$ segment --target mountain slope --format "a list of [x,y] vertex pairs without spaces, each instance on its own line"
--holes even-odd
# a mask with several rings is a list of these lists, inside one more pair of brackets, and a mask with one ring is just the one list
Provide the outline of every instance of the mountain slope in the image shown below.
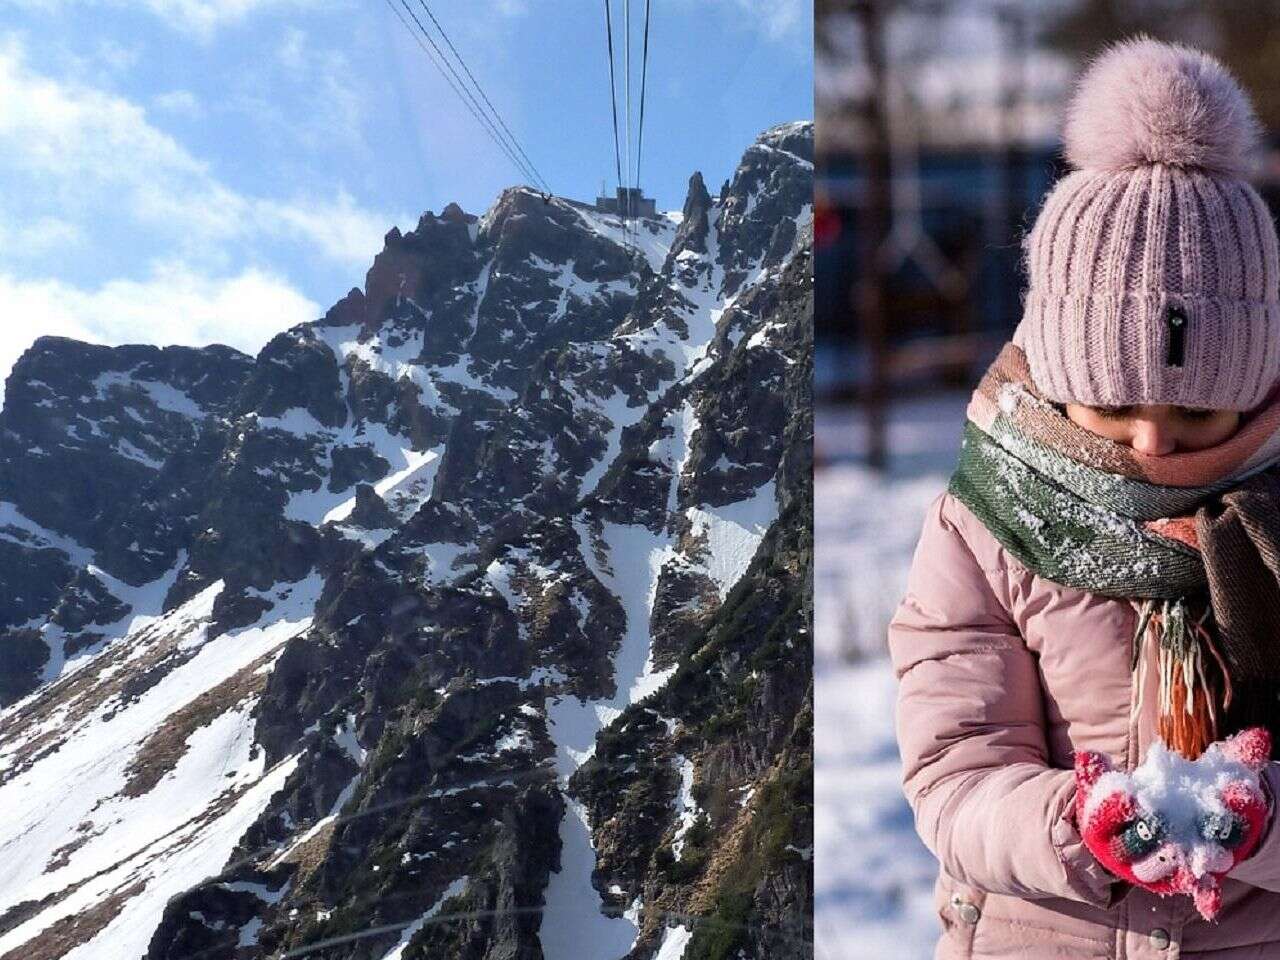
[[0,852],[14,869],[0,896],[0,957],[236,958],[299,955],[324,942],[324,957],[647,958],[805,956],[811,888],[811,650],[809,629],[812,124],[787,124],[763,133],[715,199],[695,174],[682,213],[640,222],[631,248],[615,219],[573,202],[512,188],[480,219],[451,206],[404,235],[393,229],[364,282],[319,319],[279,334],[253,359],[226,349],[99,348],[43,337],[14,368],[0,420],[0,690],[9,705],[0,715]]

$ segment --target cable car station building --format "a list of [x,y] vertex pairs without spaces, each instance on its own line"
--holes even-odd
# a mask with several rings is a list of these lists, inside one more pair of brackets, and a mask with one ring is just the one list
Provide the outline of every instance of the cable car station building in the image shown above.
[[656,199],[644,197],[640,187],[616,187],[616,197],[596,197],[595,209],[600,212],[618,215],[625,214],[632,217],[657,217]]

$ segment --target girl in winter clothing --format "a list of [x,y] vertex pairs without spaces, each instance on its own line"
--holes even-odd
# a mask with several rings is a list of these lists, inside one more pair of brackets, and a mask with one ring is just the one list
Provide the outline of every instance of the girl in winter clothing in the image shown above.
[[906,791],[921,837],[940,862],[935,901],[943,928],[937,958],[1280,958],[1280,828],[1271,825],[1280,772],[1267,753],[1280,734],[1280,250],[1271,214],[1245,178],[1261,132],[1247,98],[1221,63],[1197,50],[1140,36],[1107,48],[1083,73],[1069,107],[1063,141],[1073,170],[1052,189],[1025,244],[1029,287],[1022,321],[971,397],[957,471],[929,509],[904,596],[889,628],[889,648],[900,683],[896,718]]

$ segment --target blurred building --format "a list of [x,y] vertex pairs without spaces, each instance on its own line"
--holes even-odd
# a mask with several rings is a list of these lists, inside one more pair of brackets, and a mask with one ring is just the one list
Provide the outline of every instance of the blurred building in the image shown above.
[[[957,149],[920,154],[918,228],[927,238],[930,259],[903,255],[886,276],[889,342],[899,349],[895,363],[901,375],[889,378],[908,388],[935,375],[946,381],[964,380],[969,367],[990,355],[1013,329],[1020,313],[1019,243],[1003,229],[1004,178],[1008,171],[994,166],[985,150]],[[822,389],[830,396],[855,400],[859,384],[866,379],[866,353],[858,350],[860,328],[853,292],[862,267],[858,211],[866,186],[855,156],[826,157],[818,172],[815,193],[819,207],[815,257],[815,324],[822,357]],[[1021,155],[1015,173],[1020,192],[1013,201],[1029,212],[1064,170],[1054,149],[1045,146]],[[940,361],[926,364],[930,354]]]

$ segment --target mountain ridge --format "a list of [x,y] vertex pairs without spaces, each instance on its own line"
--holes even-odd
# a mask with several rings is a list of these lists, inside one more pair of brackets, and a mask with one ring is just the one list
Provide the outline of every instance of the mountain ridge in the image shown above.
[[[0,955],[86,956],[103,943],[148,958],[271,956],[336,937],[330,956],[582,957],[621,958],[802,955],[804,927],[769,933],[811,905],[811,796],[804,798],[805,710],[812,707],[805,586],[812,347],[812,123],[781,125],[761,135],[715,200],[695,174],[682,215],[638,222],[636,250],[626,249],[616,217],[512,187],[480,218],[451,205],[405,234],[391,229],[365,280],[320,317],[276,335],[254,359],[220,347],[195,371],[190,353],[85,351],[75,364],[53,362],[69,346],[42,339],[15,366],[0,415],[0,696],[0,797],[50,798],[56,781],[84,784],[48,813],[23,802],[0,847],[25,864],[0,907]],[[612,749],[643,710],[662,704],[639,764]],[[730,854],[713,857],[699,837],[713,826],[739,837]],[[765,806],[724,801],[754,788]]]

